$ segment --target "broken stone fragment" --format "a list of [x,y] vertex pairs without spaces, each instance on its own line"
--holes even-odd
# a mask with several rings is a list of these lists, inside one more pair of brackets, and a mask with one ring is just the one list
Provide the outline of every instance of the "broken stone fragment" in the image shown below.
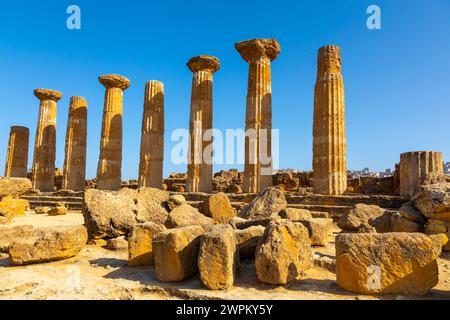
[[376,228],[377,232],[387,232],[391,231],[391,224],[390,226],[392,212],[379,207],[375,205],[368,205],[360,203],[355,205],[345,214],[340,217],[337,224],[342,230],[355,231],[358,229],[361,224],[368,224]]
[[31,234],[17,238],[11,243],[9,250],[9,257],[12,264],[20,265],[45,262],[66,259],[77,255],[85,245],[87,241],[87,232],[85,227],[81,225],[74,225],[72,226],[63,226],[36,228],[31,231]]
[[264,233],[266,227],[260,226],[252,226],[242,230],[236,229],[235,234],[237,242],[239,254],[240,258],[250,258],[254,259],[255,255],[256,248],[260,239]]
[[435,235],[430,235],[430,237],[433,243],[434,249],[436,253],[437,258],[438,257],[441,255],[443,247],[447,245],[449,241],[449,239],[447,235],[445,234],[433,234]]
[[170,195],[168,201],[168,206],[170,211],[179,206],[186,203],[186,200],[184,196],[182,195]]
[[331,240],[333,232],[333,220],[328,218],[312,218],[308,219],[295,220],[295,222],[299,222],[303,224],[307,228],[309,233],[309,237],[312,245],[319,246],[323,246],[327,244]]
[[405,218],[399,213],[394,213],[391,218],[392,231],[395,232],[423,232],[423,225],[420,224],[412,221]]
[[450,221],[450,183],[441,183],[439,184],[427,185],[421,186],[418,192],[414,195],[413,200],[415,207],[429,219],[438,219]]
[[257,276],[260,281],[271,284],[285,284],[297,279],[301,276],[303,272],[313,266],[313,259],[310,240],[307,228],[302,223],[295,223],[288,220],[280,220],[275,222],[271,222],[260,239],[255,254],[255,263]]
[[49,207],[35,207],[34,211],[35,211],[36,214],[48,214],[46,213],[52,209]]
[[422,225],[425,224],[426,220],[425,216],[418,210],[417,210],[412,202],[407,202],[400,207],[399,212],[402,217],[411,221],[414,222],[418,223]]
[[233,285],[234,281],[234,275],[238,258],[235,234],[233,228],[227,224],[219,224],[209,228],[202,237],[200,247],[198,259],[198,266],[202,283],[208,288],[213,290],[226,289]]
[[312,218],[312,215],[310,211],[306,209],[288,208],[286,208],[282,210],[278,214],[280,218],[285,219],[295,220],[306,219]]
[[151,221],[158,224],[164,224],[169,214],[165,208],[169,195],[167,192],[158,189],[150,188],[141,188],[136,190],[124,188],[118,191],[106,191],[94,189],[89,189],[85,191],[83,212],[84,218],[89,234],[90,238],[94,239],[107,238],[112,238],[128,234],[131,229],[135,224]]
[[250,220],[256,220],[268,218],[271,218],[278,215],[279,212],[286,208],[287,204],[284,194],[284,192],[274,187],[269,187],[271,188],[267,188],[257,196],[240,212],[239,217],[244,218]]
[[47,211],[47,214],[50,216],[55,216],[66,215],[68,211],[68,209],[63,205],[59,205]]
[[177,228],[186,226],[195,225],[200,226],[206,229],[208,227],[214,224],[214,220],[206,216],[201,213],[195,208],[186,203],[176,207],[169,213],[168,218],[166,222],[166,226],[170,228]]
[[128,242],[125,236],[121,236],[119,237],[114,238],[110,239],[107,239],[105,247],[106,249],[116,251],[123,251],[128,250]]
[[0,177],[0,199],[4,197],[9,196],[17,197],[25,193],[30,190],[31,190],[32,186],[30,179],[24,178],[23,178]]
[[235,210],[234,210],[228,197],[225,193],[219,192],[208,197],[202,204],[203,210],[202,212],[207,216],[212,218],[215,223],[228,223],[230,219],[236,216]]
[[179,281],[184,280],[198,271],[198,256],[201,236],[204,232],[203,228],[199,226],[188,226],[184,227],[166,230],[153,236],[153,248],[155,267],[155,275],[158,280],[163,281]]
[[128,238],[128,247],[129,253],[128,266],[133,266],[154,265],[154,258],[152,242],[153,236],[167,229],[163,225],[159,225],[152,222],[146,222],[134,226],[131,231]]
[[437,259],[432,240],[427,235],[416,233],[355,234],[354,234],[339,234],[336,238],[336,277],[338,285],[342,288],[349,291],[364,294],[384,293],[414,295],[421,295],[425,294],[438,283],[438,270]]

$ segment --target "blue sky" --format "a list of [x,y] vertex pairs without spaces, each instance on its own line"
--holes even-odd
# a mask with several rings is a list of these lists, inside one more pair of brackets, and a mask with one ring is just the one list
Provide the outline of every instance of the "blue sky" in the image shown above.
[[[214,95],[213,124],[216,129],[243,128],[245,121],[245,102],[248,66],[234,48],[234,42],[259,37],[277,38],[281,46],[281,54],[272,64],[273,128],[280,129],[280,168],[311,169],[313,97],[317,49],[324,44],[335,44],[341,47],[346,97],[348,168],[355,169],[369,167],[375,171],[393,167],[401,152],[426,149],[444,152],[444,160],[450,160],[450,0],[391,1],[338,0],[332,1],[124,1],[104,0],[12,1],[0,0],[0,149],[0,172],[4,167],[10,125],[22,125],[30,128],[29,168],[31,165],[39,102],[33,95],[33,88],[44,87],[62,91],[65,95],[58,104],[56,165],[61,168],[64,160],[64,143],[70,95],[82,95],[88,100],[88,132],[87,177],[95,177],[98,159],[104,89],[96,78],[102,73],[117,73],[130,78],[131,86],[124,95],[124,116],[123,179],[137,178],[138,172],[140,136],[145,81],[156,79],[165,83],[165,116],[166,122],[164,176],[173,171],[184,172],[185,166],[175,166],[170,160],[170,152],[175,143],[170,141],[170,133],[177,128],[188,128],[192,73],[185,66],[189,58],[203,53],[218,56],[222,68],[214,76]],[[369,30],[366,26],[366,9],[371,3],[381,7],[382,30]],[[67,30],[66,25],[66,9],[71,3],[81,7],[81,30]],[[226,168],[243,166],[214,166],[215,171]]]

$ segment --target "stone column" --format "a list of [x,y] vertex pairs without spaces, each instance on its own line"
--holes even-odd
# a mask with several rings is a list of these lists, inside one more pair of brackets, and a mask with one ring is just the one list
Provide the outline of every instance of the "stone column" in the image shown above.
[[46,89],[37,89],[33,91],[35,95],[40,101],[40,105],[38,121],[35,139],[34,157],[33,161],[32,180],[33,188],[45,192],[53,192],[54,190],[55,162],[56,150],[56,124],[57,102],[62,98],[62,93],[57,91]]
[[275,39],[255,39],[236,43],[235,47],[243,59],[249,63],[248,84],[246,107],[246,130],[243,192],[259,192],[272,185],[272,159],[271,148],[272,110],[271,87],[271,74],[270,63],[277,57],[280,52],[280,47],[278,43]]
[[163,171],[164,139],[164,84],[159,81],[153,80],[147,82],[145,87],[144,106],[142,125],[139,173],[139,187],[145,187],[162,188]]
[[10,129],[10,133],[8,145],[7,156],[5,168],[5,177],[27,177],[28,154],[29,140],[29,129],[25,127],[19,126],[12,126]]
[[212,180],[213,176],[212,157],[212,135],[204,132],[209,129],[211,134],[212,124],[212,76],[220,67],[219,60],[215,57],[203,55],[191,58],[186,65],[193,73],[190,114],[190,131],[188,169],[187,188],[187,192],[212,192]]
[[317,78],[315,86],[314,101],[313,138],[313,192],[318,194],[337,195],[343,194],[347,188],[346,149],[345,108],[344,89],[343,78],[341,72],[340,48],[330,45],[322,47],[318,51],[318,57]]
[[68,118],[66,136],[64,170],[63,176],[64,174],[63,188],[70,190],[80,191],[84,190],[85,184],[86,160],[86,149],[87,127],[87,102],[83,97],[71,96]]
[[414,152],[401,153],[400,158],[399,170],[400,176],[400,195],[404,197],[410,197],[414,195],[418,188],[424,181],[424,180],[429,173],[434,172],[437,174],[443,174],[443,156],[441,152],[425,151],[418,151]]
[[122,124],[123,102],[123,91],[129,87],[130,81],[125,77],[118,75],[111,74],[109,75],[103,75],[99,77],[100,83],[105,86],[106,90],[105,95],[100,147],[100,153],[97,174],[97,188],[103,190],[118,190],[121,186],[121,173],[122,151]]

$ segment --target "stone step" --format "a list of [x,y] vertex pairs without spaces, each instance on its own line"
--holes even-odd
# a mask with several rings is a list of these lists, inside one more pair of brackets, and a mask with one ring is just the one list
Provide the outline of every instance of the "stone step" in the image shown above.
[[58,201],[65,202],[78,203],[82,203],[84,198],[80,197],[75,197],[55,196],[23,196],[20,198],[30,201],[30,202],[35,201]]
[[[287,193],[285,195],[288,204],[321,205],[344,206],[352,206],[358,203],[361,203],[369,205],[377,205],[383,208],[392,208],[397,209],[401,207],[408,199],[399,196],[379,195],[364,195],[360,194],[336,196],[330,195],[322,195],[314,194],[302,195]],[[184,196],[187,201],[201,202],[208,198],[210,194],[198,192],[185,193],[171,192],[169,194],[180,194]],[[227,194],[231,202],[242,203],[248,203],[252,201],[257,194],[247,194],[244,193],[240,194]]]
[[29,201],[30,205],[30,209],[33,209],[37,207],[53,207],[58,205],[59,204],[64,204],[68,209],[75,210],[82,210],[83,206],[83,202],[74,202],[54,201]]

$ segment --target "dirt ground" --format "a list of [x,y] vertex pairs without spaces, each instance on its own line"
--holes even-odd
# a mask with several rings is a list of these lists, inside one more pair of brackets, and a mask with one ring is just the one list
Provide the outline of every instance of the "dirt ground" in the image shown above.
[[[330,242],[326,247],[314,247],[316,266],[305,273],[302,279],[284,286],[265,285],[258,282],[253,261],[241,261],[237,273],[234,287],[225,291],[214,291],[206,289],[202,284],[197,274],[182,282],[164,283],[154,279],[154,267],[127,267],[127,251],[111,251],[99,246],[87,245],[78,256],[66,260],[20,267],[10,266],[7,254],[0,254],[0,299],[164,299],[256,299],[260,300],[281,299],[315,300],[360,299],[450,299],[450,253],[444,253],[439,259],[439,284],[425,297],[385,296],[371,296],[359,295],[341,290],[335,282],[334,265],[334,243]],[[39,226],[73,224],[83,224],[83,216],[79,213],[70,213],[66,216],[52,217],[44,215],[31,215],[16,218],[14,225],[30,225]]]

